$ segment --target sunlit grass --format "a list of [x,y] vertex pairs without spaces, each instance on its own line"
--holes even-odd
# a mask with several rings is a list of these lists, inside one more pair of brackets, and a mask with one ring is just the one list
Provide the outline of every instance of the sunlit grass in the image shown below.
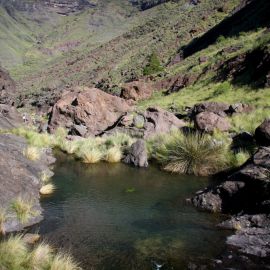
[[25,243],[21,234],[16,236],[11,236],[0,243],[0,269],[7,270],[81,270],[81,269],[71,256],[66,253],[55,253],[49,245],[45,243],[41,243],[34,246],[33,248]]
[[41,149],[34,146],[28,146],[25,150],[24,148],[23,154],[26,158],[30,160],[35,161],[39,160],[41,155]]
[[7,211],[5,208],[1,207],[0,208],[0,235],[3,234],[5,234],[5,230],[4,225],[7,220],[8,216]]
[[55,190],[56,188],[54,184],[50,183],[48,184],[47,184],[41,187],[40,191],[39,191],[41,195],[48,195],[52,194]]
[[110,163],[116,163],[121,161],[122,156],[122,152],[120,148],[116,146],[113,147],[107,150],[107,152],[105,156],[105,160]]
[[17,200],[16,198],[12,204],[13,211],[14,210],[16,213],[17,217],[21,223],[27,223],[29,219],[37,214],[33,209],[33,202],[30,200],[23,199],[22,197],[18,197]]

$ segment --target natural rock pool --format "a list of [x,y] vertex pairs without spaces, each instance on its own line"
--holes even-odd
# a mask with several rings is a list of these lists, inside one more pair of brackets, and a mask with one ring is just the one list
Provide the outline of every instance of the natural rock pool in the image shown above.
[[[205,187],[210,182],[207,178],[173,175],[163,172],[152,166],[147,169],[139,169],[120,164],[112,164],[102,163],[94,165],[86,165],[60,154],[55,167],[55,175],[53,180],[58,189],[52,196],[42,199],[42,206],[45,210],[45,220],[36,228],[48,241],[56,246],[70,251],[85,270],[95,269],[114,270],[149,269],[185,269],[190,261],[197,262],[213,259],[224,249],[226,232],[218,230],[215,226],[221,221],[221,217],[196,210],[193,206],[186,203],[185,199],[201,188]],[[158,264],[164,267],[158,268]]]

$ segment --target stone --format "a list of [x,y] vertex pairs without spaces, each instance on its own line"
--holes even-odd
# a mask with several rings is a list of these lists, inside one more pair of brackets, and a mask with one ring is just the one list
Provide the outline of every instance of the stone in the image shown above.
[[8,105],[4,104],[0,104],[0,130],[8,130],[19,127],[20,126],[23,124],[23,119],[15,107]]
[[256,166],[260,166],[264,168],[270,169],[270,147],[260,147],[254,155],[253,158],[253,162]]
[[27,244],[32,245],[33,245],[40,240],[41,236],[39,234],[27,233],[23,236],[22,240]]
[[191,200],[194,206],[203,209],[207,211],[214,212],[221,212],[222,208],[222,201],[219,195],[211,192],[202,192],[202,193],[197,195],[193,198]]
[[124,163],[131,164],[137,167],[148,167],[148,161],[146,144],[144,140],[140,139],[138,140],[132,144],[128,153],[124,159]]
[[81,133],[85,136],[93,136],[100,135],[117,123],[121,117],[131,110],[131,108],[125,100],[116,96],[113,96],[95,88],[77,88],[72,92],[70,91],[64,94],[60,100],[53,107],[49,122],[49,131],[54,132],[59,127],[66,127],[70,133],[74,128],[75,124],[78,132],[78,126],[80,126],[80,131],[77,133]]
[[172,113],[157,107],[150,107],[144,112],[132,112],[127,114],[122,117],[118,123],[106,132],[106,134],[111,134],[117,132],[126,133],[134,137],[147,139],[158,134],[162,134],[167,133],[174,129],[180,129],[187,125],[184,121],[179,119]]
[[255,138],[257,143],[262,146],[270,146],[270,118],[266,119],[265,119],[263,123],[258,127],[256,128],[255,133]]
[[231,105],[230,105],[229,109],[229,113],[231,114],[240,113],[248,113],[254,110],[254,107],[252,105],[241,103],[236,103]]
[[151,97],[153,92],[153,87],[151,83],[147,82],[140,80],[142,81],[134,81],[127,83],[123,85],[120,97],[124,98],[125,99],[130,99],[136,101],[146,99]]
[[[43,152],[40,159],[37,161],[32,161],[26,158],[23,153],[25,148],[28,148],[25,139],[12,135],[2,134],[0,137],[0,191],[0,206],[7,210],[7,220],[3,223],[3,228],[6,233],[15,231],[19,231],[24,228],[40,222],[43,218],[42,211],[39,200],[39,190],[42,185],[41,176],[46,170],[46,174],[51,175],[53,174],[48,167],[52,160],[46,157],[47,152]],[[15,199],[20,197],[26,201],[31,201],[33,213],[35,213],[27,221],[23,223],[18,219],[16,214],[10,206]]]
[[71,128],[70,133],[69,131],[69,135],[71,135],[85,137],[87,133],[87,127],[86,127],[83,125],[73,125]]
[[217,102],[205,102],[201,103],[195,104],[192,110],[191,114],[193,117],[203,112],[211,112],[217,114],[217,115],[225,117],[228,111],[229,111],[230,105],[225,103]]
[[13,105],[15,101],[16,90],[16,86],[15,83],[9,75],[7,71],[3,70],[0,66],[0,104],[2,104]]
[[201,131],[209,132],[213,132],[216,128],[217,129],[221,131],[228,131],[230,128],[231,127],[229,122],[226,118],[219,116],[219,115],[212,112],[201,112],[195,116],[195,127]]

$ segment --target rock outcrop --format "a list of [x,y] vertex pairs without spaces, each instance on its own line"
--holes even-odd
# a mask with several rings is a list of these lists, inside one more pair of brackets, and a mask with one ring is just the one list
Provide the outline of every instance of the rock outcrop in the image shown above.
[[196,207],[213,212],[220,212],[234,214],[232,218],[220,224],[222,228],[237,230],[235,234],[227,238],[227,244],[231,247],[235,247],[242,253],[246,255],[251,255],[261,257],[268,257],[270,254],[270,240],[269,235],[270,215],[270,151],[270,147],[260,147],[254,155],[241,167],[235,172],[228,176],[227,180],[217,186],[208,188],[204,191],[198,192],[192,201]]
[[146,99],[151,97],[153,92],[153,88],[152,84],[147,82],[141,81],[135,81],[127,83],[122,87],[121,97],[125,99],[130,99],[136,101]]
[[167,133],[174,129],[179,129],[187,125],[185,122],[177,118],[174,114],[157,107],[150,107],[144,112],[133,112],[129,113],[122,117],[118,123],[112,129],[108,130],[108,133],[112,133],[117,132],[127,133],[135,137],[142,138],[146,139],[158,134]]
[[[89,136],[93,136],[101,134],[116,124],[122,116],[132,109],[125,100],[115,96],[113,96],[95,88],[79,88],[72,92],[65,93],[57,103],[53,107],[49,122],[49,131],[54,132],[59,127],[66,127],[72,135],[74,130],[79,131],[80,135]],[[83,134],[80,132],[83,131]]]
[[148,161],[146,144],[144,140],[140,139],[131,145],[131,146],[128,153],[124,159],[124,163],[131,164],[137,167],[148,167]]
[[19,127],[23,122],[23,120],[21,116],[18,112],[15,107],[9,106],[11,105],[0,104],[0,130],[8,130]]
[[15,101],[16,87],[15,83],[11,78],[7,72],[5,71],[0,67],[0,104],[4,104],[13,105],[13,104]]
[[[39,191],[42,184],[40,179],[42,172],[52,176],[52,172],[47,167],[56,160],[53,157],[47,158],[52,154],[48,151],[42,153],[39,161],[31,161],[26,158],[23,153],[27,146],[26,141],[23,139],[13,135],[0,135],[0,188],[1,192],[0,195],[0,202],[1,208],[7,211],[4,222],[1,225],[1,230],[5,232],[9,232],[22,230],[24,228],[42,221],[42,210],[39,201]],[[29,207],[29,218],[22,221],[12,206],[17,198],[21,198]]]

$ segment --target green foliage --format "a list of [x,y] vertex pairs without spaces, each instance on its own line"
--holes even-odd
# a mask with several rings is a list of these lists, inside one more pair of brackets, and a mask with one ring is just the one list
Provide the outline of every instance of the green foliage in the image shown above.
[[145,76],[150,75],[163,71],[164,69],[161,65],[158,57],[156,52],[155,52],[151,54],[148,60],[148,64],[146,66],[143,71],[143,73]]
[[215,142],[210,136],[199,133],[193,133],[185,134],[178,132],[174,132],[163,141],[158,140],[158,141],[154,147],[154,157],[162,166],[165,170],[177,173],[185,174],[206,175],[210,175],[219,172],[227,167],[227,161],[225,158],[225,154],[228,150],[226,145],[221,142]]
[[11,236],[7,239],[0,242],[0,269],[7,270],[44,270],[81,270],[81,269],[68,254],[60,253],[54,254],[52,248],[48,245],[44,243],[40,243],[32,248],[23,241],[23,235],[18,235],[16,236]]
[[13,210],[16,212],[17,218],[18,218],[20,222],[24,224],[28,222],[30,218],[35,216],[36,214],[37,216],[37,212],[33,210],[33,202],[30,200],[23,199],[22,197],[18,197],[17,200],[16,198],[12,204],[12,206]]

